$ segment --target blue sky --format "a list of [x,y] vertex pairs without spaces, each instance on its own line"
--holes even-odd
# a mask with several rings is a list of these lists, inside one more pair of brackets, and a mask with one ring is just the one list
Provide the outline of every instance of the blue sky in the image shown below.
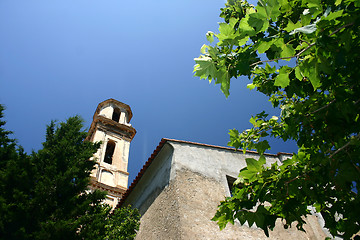
[[[38,150],[45,139],[45,127],[52,120],[62,121],[77,114],[84,118],[86,127],[90,126],[91,120],[98,103],[109,98],[114,98],[131,106],[133,113],[132,123],[137,133],[131,145],[129,165],[130,183],[160,141],[162,137],[226,146],[229,139],[228,129],[236,128],[240,131],[250,127],[249,118],[265,109],[274,115],[280,112],[271,108],[267,98],[256,92],[245,88],[249,82],[246,78],[233,80],[228,100],[221,92],[219,87],[193,76],[194,58],[199,56],[202,44],[206,43],[206,31],[217,32],[220,10],[225,5],[223,0],[140,1],[100,0],[2,0],[0,6],[0,104],[5,105],[6,129],[14,131],[14,136],[26,151]],[[275,153],[280,151],[291,152],[296,151],[295,144],[274,141],[270,152]]]

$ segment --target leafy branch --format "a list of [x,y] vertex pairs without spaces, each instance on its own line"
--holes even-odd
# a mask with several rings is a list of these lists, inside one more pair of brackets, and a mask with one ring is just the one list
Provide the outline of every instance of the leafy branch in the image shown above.
[[[286,226],[290,226],[294,222],[298,222],[297,228],[303,230],[304,219],[309,213],[308,206],[314,206],[316,211],[324,213],[325,226],[333,236],[349,239],[360,231],[360,208],[354,207],[360,205],[360,198],[352,193],[353,190],[360,191],[360,150],[359,145],[360,127],[359,102],[360,90],[358,86],[360,37],[357,33],[360,26],[360,4],[358,0],[315,1],[309,0],[260,0],[254,10],[245,0],[229,0],[223,9],[221,15],[226,21],[219,26],[219,34],[214,35],[219,41],[216,47],[209,47],[209,56],[202,55],[196,59],[194,74],[202,79],[216,79],[226,97],[229,95],[230,82],[242,76],[247,76],[251,82],[247,87],[268,96],[273,106],[281,109],[281,117],[267,120],[268,115],[264,112],[251,118],[252,128],[244,131],[230,130],[230,146],[244,149],[255,149],[260,155],[259,161],[252,159],[246,159],[247,167],[241,170],[236,181],[243,184],[234,186],[234,195],[222,202],[213,220],[217,221],[221,229],[236,219],[242,224],[256,224],[268,236],[268,229],[273,229],[277,219],[286,220]],[[268,167],[264,167],[265,160],[264,151],[270,149],[270,143],[262,138],[271,136],[286,141],[290,139],[295,141],[299,149],[290,159],[282,161],[281,165],[275,163]],[[282,63],[272,66],[266,63],[295,58],[296,62],[294,67]],[[261,54],[266,54],[266,60],[261,60]],[[288,197],[284,200],[284,192],[288,193]],[[342,219],[335,219],[339,215],[343,215]],[[264,66],[256,66],[265,62]],[[253,43],[247,44],[249,40]],[[256,212],[251,210],[257,208]]]
[[[315,45],[315,42],[310,44],[310,43],[304,40],[300,40],[308,44],[308,46],[306,48],[302,50],[298,53],[292,56],[288,57],[282,57],[274,59],[268,60],[258,61],[254,63],[250,64],[250,67],[260,64],[268,62],[272,62],[282,60],[290,59],[295,58],[299,58],[302,53],[303,53],[310,48]],[[347,24],[335,30],[330,34],[328,35],[329,37],[333,35],[343,29],[354,24],[353,22],[348,24]]]
[[259,61],[254,63],[250,64],[251,67],[255,65],[262,64],[260,63],[272,62],[280,60],[284,60],[289,59],[296,58],[300,57],[300,55],[310,48],[316,44],[314,43],[310,44],[309,46],[302,50],[298,53],[292,56],[288,57],[282,57],[274,59],[268,60]]

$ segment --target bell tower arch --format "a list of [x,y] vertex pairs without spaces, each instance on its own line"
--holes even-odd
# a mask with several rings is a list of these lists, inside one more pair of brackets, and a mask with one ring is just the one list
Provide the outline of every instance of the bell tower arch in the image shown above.
[[94,155],[94,159],[96,159],[96,166],[91,175],[91,188],[104,190],[108,193],[106,201],[109,205],[115,207],[119,199],[127,189],[129,172],[127,172],[130,144],[137,131],[131,126],[130,121],[132,117],[131,107],[114,99],[109,99],[100,103],[95,111],[87,140],[94,142],[102,142],[101,146]]

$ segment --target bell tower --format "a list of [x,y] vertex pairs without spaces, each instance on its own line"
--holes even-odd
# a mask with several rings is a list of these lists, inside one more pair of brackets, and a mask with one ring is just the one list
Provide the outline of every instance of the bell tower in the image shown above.
[[102,142],[101,146],[94,155],[94,159],[97,161],[96,167],[91,174],[91,188],[104,190],[108,193],[106,201],[109,205],[115,207],[119,199],[127,189],[129,173],[127,171],[130,144],[137,131],[131,126],[130,121],[132,117],[131,107],[114,99],[109,99],[100,103],[95,111],[87,140],[94,142]]

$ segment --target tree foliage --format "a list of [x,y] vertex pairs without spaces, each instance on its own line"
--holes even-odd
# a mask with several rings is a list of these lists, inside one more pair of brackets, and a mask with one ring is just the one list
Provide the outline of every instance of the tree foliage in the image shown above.
[[[89,191],[90,172],[94,167],[95,161],[89,160],[101,144],[84,141],[87,134],[83,129],[82,119],[76,116],[70,118],[65,122],[58,125],[53,122],[47,127],[46,138],[42,149],[29,155],[24,152],[8,134],[12,133],[4,130],[5,121],[0,122],[0,239],[107,239],[107,235],[120,232],[127,239],[133,239],[135,231],[138,227],[139,216],[136,210],[126,209],[116,211],[110,214],[110,208],[102,203],[106,193],[99,191]],[[126,231],[122,230],[123,226],[122,220],[133,223]],[[1,120],[3,108],[0,104],[0,120]],[[114,224],[116,219],[119,225]]]
[[81,227],[81,235],[82,239],[101,240],[116,239],[123,240],[127,240],[134,239],[139,228],[140,220],[140,215],[137,209],[133,209],[130,205],[121,208],[117,208],[113,210],[110,206],[106,205],[100,205],[96,208],[92,208],[93,215],[88,214],[86,221],[84,221]]
[[[358,195],[360,184],[360,118],[360,87],[359,80],[360,44],[359,40],[360,20],[360,2],[356,0],[259,0],[256,6],[244,1],[229,0],[220,15],[224,20],[219,26],[219,33],[208,32],[206,36],[210,44],[202,46],[200,58],[195,58],[196,64],[194,68],[195,75],[221,85],[221,89],[227,98],[229,94],[230,80],[244,76],[251,80],[247,87],[256,90],[266,95],[274,107],[280,107],[281,115],[270,117],[264,112],[252,117],[250,121],[254,127],[245,131],[230,130],[230,146],[245,149],[256,149],[260,155],[260,160],[247,159],[247,167],[241,170],[234,187],[233,196],[222,201],[214,218],[222,228],[238,219],[242,225],[246,221],[251,225],[255,223],[268,235],[268,229],[273,229],[276,219],[282,219],[286,228],[295,222],[298,229],[303,230],[304,219],[311,211],[310,205],[321,213],[325,221],[325,227],[329,229],[332,235],[347,238],[360,231],[360,203]],[[296,142],[299,150],[281,164],[274,163],[271,167],[264,167],[265,160],[264,151],[270,149],[269,143],[263,138],[268,136],[284,140],[292,140]]]

